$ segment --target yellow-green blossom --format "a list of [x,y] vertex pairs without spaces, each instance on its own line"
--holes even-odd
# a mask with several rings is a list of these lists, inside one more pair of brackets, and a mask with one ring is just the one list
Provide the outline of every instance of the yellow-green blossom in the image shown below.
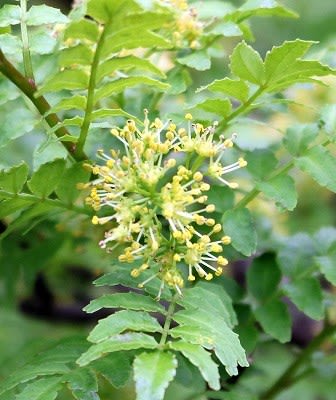
[[[162,282],[160,293],[165,283],[180,292],[184,284],[183,271],[187,272],[189,281],[195,280],[194,273],[207,280],[213,279],[213,275],[220,275],[228,261],[222,254],[224,246],[231,242],[228,236],[220,235],[222,228],[211,215],[215,210],[215,206],[207,203],[210,184],[206,181],[208,177],[213,177],[232,188],[238,185],[224,179],[223,175],[245,166],[247,162],[241,158],[231,165],[223,166],[221,160],[224,151],[232,146],[232,138],[226,139],[222,137],[215,139],[216,123],[208,127],[191,123],[192,116],[187,114],[188,127],[179,129],[170,121],[164,123],[157,118],[151,124],[145,111],[144,127],[140,130],[133,120],[128,120],[124,128],[113,128],[110,133],[122,143],[123,151],[111,150],[108,155],[102,150],[98,150],[98,156],[103,162],[96,165],[86,164],[97,178],[85,186],[92,190],[86,200],[100,216],[96,215],[92,220],[93,224],[108,224],[109,228],[100,242],[100,247],[110,252],[118,251],[120,262],[132,263],[136,261],[142,263],[140,267],[132,270],[132,276],[137,277],[154,263],[161,265],[159,272],[149,278],[159,277]],[[177,165],[177,160],[185,157],[185,165]]]

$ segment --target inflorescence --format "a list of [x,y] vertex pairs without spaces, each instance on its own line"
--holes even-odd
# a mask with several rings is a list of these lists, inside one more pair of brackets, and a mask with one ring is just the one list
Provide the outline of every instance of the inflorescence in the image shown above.
[[210,216],[215,210],[215,206],[207,203],[210,185],[205,179],[214,178],[231,188],[237,188],[237,183],[228,181],[222,176],[247,165],[246,161],[241,158],[231,165],[223,166],[221,159],[226,149],[233,146],[232,138],[226,139],[222,137],[215,139],[216,122],[207,128],[200,124],[191,124],[192,116],[187,113],[188,129],[178,128],[170,121],[164,124],[158,117],[153,123],[149,122],[146,109],[143,129],[139,129],[133,120],[128,120],[124,128],[113,128],[110,133],[122,143],[123,151],[111,150],[108,155],[101,150],[97,151],[99,158],[104,161],[103,165],[86,165],[97,178],[83,186],[92,189],[86,201],[95,211],[104,216],[94,216],[92,222],[97,225],[109,224],[110,228],[100,242],[100,247],[110,252],[118,252],[120,262],[132,263],[140,260],[140,267],[133,269],[131,275],[135,278],[155,264],[160,264],[160,269],[139,286],[142,286],[155,277],[161,279],[161,291],[165,284],[176,289],[180,293],[184,284],[183,275],[184,267],[188,272],[188,281],[195,281],[195,272],[202,278],[209,280],[222,274],[223,268],[229,261],[222,255],[224,246],[231,242],[230,236],[223,235],[222,226]]

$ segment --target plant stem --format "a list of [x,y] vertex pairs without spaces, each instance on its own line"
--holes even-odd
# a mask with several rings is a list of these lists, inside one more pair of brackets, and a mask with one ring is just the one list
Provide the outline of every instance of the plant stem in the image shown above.
[[170,327],[170,326],[174,312],[175,311],[176,301],[178,297],[178,294],[175,294],[173,297],[171,302],[168,308],[166,318],[163,329],[162,334],[159,345],[161,348],[165,345],[168,335]]
[[301,366],[305,364],[308,360],[314,351],[318,349],[330,336],[336,332],[336,325],[332,325],[326,322],[324,328],[310,343],[300,354],[295,361],[291,364],[289,366],[273,385],[265,392],[260,396],[259,400],[269,400],[274,399],[276,395],[293,384],[293,383],[297,382],[296,375]]
[[[14,84],[28,97],[51,128],[61,122],[55,113],[45,115],[51,108],[49,104],[46,99],[42,96],[35,96],[36,92],[36,87],[33,81],[30,81],[21,74],[6,58],[2,51],[0,49],[0,72],[10,80]],[[83,154],[79,155],[74,153],[75,149],[75,143],[71,142],[61,142],[64,147],[68,150],[69,154],[73,156],[78,162],[88,158]],[[65,127],[59,127],[55,132],[56,136],[59,138],[70,134]]]
[[10,193],[4,190],[0,190],[0,198],[11,199],[18,199],[27,200],[27,206],[29,202],[34,203],[42,203],[50,205],[56,208],[60,208],[75,212],[79,214],[92,215],[91,211],[82,207],[79,207],[72,204],[65,203],[57,199],[43,198],[33,195],[25,193],[16,194],[14,193]]
[[94,97],[96,85],[96,81],[98,68],[101,55],[102,48],[105,40],[106,31],[105,27],[104,27],[97,44],[92,64],[90,76],[87,96],[87,100],[84,119],[82,124],[79,138],[77,144],[75,154],[82,156],[84,147],[86,141],[89,129],[91,122],[91,117],[93,110],[95,102]]
[[[244,207],[248,204],[255,198],[259,195],[261,191],[255,187],[248,193],[236,204],[235,208],[240,208]],[[279,168],[265,180],[266,182],[277,177],[282,175],[290,170],[295,166],[294,159],[293,159]],[[328,139],[323,142],[318,145],[325,147],[331,143],[329,139]],[[310,149],[314,147],[316,146],[311,146]]]
[[20,26],[21,28],[21,34],[23,49],[23,60],[26,78],[34,82],[34,77],[31,58],[30,54],[29,45],[29,40],[26,22],[27,8],[27,0],[20,0],[21,18]]

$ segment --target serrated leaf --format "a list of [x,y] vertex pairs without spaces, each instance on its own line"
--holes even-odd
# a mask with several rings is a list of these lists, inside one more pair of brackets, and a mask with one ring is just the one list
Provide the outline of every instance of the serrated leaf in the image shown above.
[[312,257],[314,256],[316,252],[314,242],[308,234],[302,233],[297,234],[287,238],[285,242],[281,246],[277,256],[278,263],[281,268],[282,272],[286,275],[294,278],[303,274],[307,271],[309,271],[309,267],[311,266],[313,259]]
[[179,94],[185,92],[192,81],[189,73],[187,69],[183,68],[182,71],[178,67],[174,67],[176,68],[171,69],[168,74],[168,78],[167,82],[170,86],[169,90],[168,91],[169,94]]
[[70,67],[74,65],[91,65],[93,58],[93,53],[91,49],[83,44],[79,44],[72,47],[66,48],[61,51],[59,56],[58,61],[59,66],[64,67]]
[[322,108],[321,113],[321,121],[323,125],[323,128],[328,135],[335,139],[336,133],[336,104],[327,104]]
[[110,22],[113,17],[116,19],[124,16],[128,12],[134,12],[138,11],[140,7],[132,0],[127,0],[112,2],[109,0],[89,0],[87,7],[87,14],[94,18],[96,20],[100,22]]
[[231,237],[232,241],[232,245],[235,249],[243,254],[243,255],[248,256],[252,255],[255,252],[257,244],[257,236],[254,224],[252,218],[251,214],[247,208],[237,208],[239,209],[230,210],[226,211],[223,216],[223,224],[225,233]]
[[84,366],[106,355],[106,354],[114,352],[138,349],[152,349],[157,348],[158,344],[153,337],[142,333],[129,332],[124,334],[116,335],[100,343],[93,345],[89,348],[87,352],[83,353],[77,362],[80,366]]
[[322,319],[324,315],[323,299],[322,292],[320,284],[316,278],[305,278],[303,279],[299,279],[288,284],[284,285],[284,291],[297,307],[307,315],[312,318],[318,320]]
[[267,197],[275,201],[279,205],[284,208],[291,211],[296,207],[297,203],[297,194],[293,178],[287,175],[280,175],[263,182],[259,182],[256,186],[258,190],[262,191],[265,195]]
[[255,316],[257,320],[261,325],[264,331],[282,343],[288,342],[291,337],[291,319],[287,307],[284,303],[277,299],[273,299],[264,304],[255,310]]
[[225,186],[215,185],[211,185],[210,189],[207,193],[207,204],[214,204],[217,212],[222,214],[227,210],[233,207],[234,201],[234,192],[229,188]]
[[121,109],[112,109],[102,108],[104,109],[99,109],[94,111],[91,115],[91,121],[94,121],[98,119],[102,119],[108,117],[117,117],[121,116],[129,119],[133,119],[134,121],[140,125],[144,124],[137,118],[133,115],[128,113]]
[[18,165],[13,167],[8,170],[4,170],[0,171],[0,188],[8,192],[13,193],[19,193],[22,189],[27,179],[28,175],[28,168],[27,163],[23,162]]
[[202,376],[208,383],[211,389],[216,390],[220,390],[220,378],[217,364],[213,361],[209,352],[205,350],[199,345],[188,343],[181,341],[170,342],[170,348],[176,351],[180,352],[193,364],[200,370]]
[[47,24],[62,24],[68,22],[68,18],[57,8],[51,7],[43,4],[38,6],[33,5],[28,11],[26,17],[26,22],[28,26],[33,26]]
[[88,74],[81,70],[65,70],[59,72],[52,78],[45,83],[38,91],[38,96],[50,92],[55,92],[63,90],[67,90],[86,89],[88,86],[89,78]]
[[69,168],[64,171],[62,178],[59,182],[57,186],[55,191],[60,200],[61,200],[68,204],[72,204],[76,199],[79,196],[80,192],[76,185],[79,183],[87,183],[90,177],[90,173],[86,170],[84,168],[82,163],[75,163]]
[[228,22],[222,22],[218,23],[212,28],[207,32],[213,34],[217,35],[221,35],[225,37],[231,37],[240,36],[244,35],[238,24],[235,23],[230,21],[226,21]]
[[135,357],[134,364],[134,377],[136,388],[137,400],[162,400],[164,397],[165,391],[176,374],[177,361],[174,355],[169,352],[155,351],[157,352],[143,353]]
[[21,52],[22,48],[22,43],[19,38],[15,36],[8,33],[5,33],[0,35],[0,48],[3,53],[10,55],[16,55]]
[[30,180],[27,182],[28,186],[32,193],[42,198],[49,196],[55,189],[62,177],[64,171],[65,165],[65,159],[56,159],[56,160],[42,165],[32,176]]
[[297,18],[298,14],[288,8],[284,7],[274,0],[247,0],[239,9],[232,13],[231,13],[229,17],[240,22],[251,17],[256,16],[275,16],[291,18]]
[[115,57],[100,64],[98,68],[97,75],[97,82],[101,81],[105,77],[110,75],[114,75],[117,70],[125,70],[132,69],[148,71],[161,76],[165,78],[165,74],[158,68],[148,60],[144,59],[131,55],[130,56],[120,57]]
[[118,79],[103,86],[96,91],[95,102],[96,102],[103,98],[119,93],[125,89],[135,86],[140,85],[152,86],[160,90],[167,90],[169,87],[169,85],[163,82],[148,77],[142,76],[132,77],[122,78]]
[[211,66],[211,60],[208,54],[204,51],[196,51],[198,52],[193,52],[190,54],[182,57],[178,57],[177,60],[180,64],[185,65],[191,68],[201,71],[208,70]]
[[6,4],[0,9],[0,27],[6,27],[9,25],[15,25],[20,23],[21,19],[21,17],[20,6],[16,5]]
[[262,302],[273,296],[276,291],[281,279],[281,272],[277,264],[273,253],[266,253],[261,256],[254,259],[252,263],[247,272],[247,286],[250,293],[257,299]]
[[315,261],[321,272],[329,282],[331,282],[335,287],[336,285],[336,249],[334,250],[329,252],[328,255],[315,257]]
[[60,111],[73,109],[77,109],[84,110],[86,106],[86,96],[77,95],[75,96],[71,96],[73,97],[63,99],[55,105],[51,107],[51,109],[44,115],[48,115],[52,113],[56,113]]
[[16,400],[53,400],[57,397],[57,393],[61,387],[61,377],[49,377],[47,378],[42,378],[35,381],[25,386],[23,390],[16,395]]
[[89,334],[88,340],[92,342],[97,343],[104,341],[109,338],[125,331],[156,332],[161,332],[162,328],[156,319],[152,317],[146,312],[128,310],[124,310],[115,313],[105,318],[100,320],[93,330]]
[[224,118],[228,116],[231,112],[232,108],[231,103],[228,99],[208,99],[204,101],[195,105],[193,108],[199,108],[205,111],[213,113]]
[[288,151],[294,156],[298,156],[307,149],[309,144],[318,136],[319,129],[317,124],[309,124],[305,125],[301,124],[299,125],[290,126],[287,131],[283,142]]
[[255,51],[252,47],[248,45],[243,41],[238,44],[235,48],[230,58],[230,68],[233,73],[238,77],[242,79],[260,85],[263,83],[265,76],[265,71],[263,62],[258,52]]
[[213,81],[211,84],[200,88],[196,91],[198,92],[207,89],[214,92],[219,92],[224,93],[239,100],[241,103],[247,100],[249,92],[249,88],[245,82],[241,80],[235,80],[228,78]]
[[41,29],[35,29],[29,33],[29,49],[32,54],[50,54],[54,52],[57,43],[57,39],[52,35],[52,31],[47,30],[43,28]]
[[269,150],[256,150],[247,153],[244,158],[247,162],[247,170],[252,174],[254,178],[258,180],[262,180],[269,176],[270,172],[274,170],[278,162],[273,152]]
[[79,21],[75,21],[68,25],[64,33],[64,40],[71,39],[83,39],[88,40],[92,42],[97,42],[99,35],[99,31],[98,26],[95,22],[88,19],[83,19]]
[[330,191],[336,192],[336,176],[334,172],[336,169],[336,159],[327,149],[320,145],[307,150],[302,156],[295,159],[295,165],[305,172],[309,174],[319,185],[327,187]]
[[98,389],[97,379],[93,371],[88,368],[79,368],[70,373],[66,378],[67,384],[75,399],[80,400],[99,400],[99,397],[97,393]]
[[150,297],[142,294],[138,294],[133,292],[126,293],[116,293],[104,295],[97,299],[92,300],[89,305],[84,308],[85,312],[91,313],[101,309],[102,308],[123,308],[133,310],[141,310],[149,312],[156,312],[165,313],[165,308],[161,304],[154,300]]
[[125,352],[115,352],[102,358],[92,363],[93,368],[98,372],[104,376],[114,387],[118,388],[124,386],[127,382],[130,376],[132,369],[130,359]]

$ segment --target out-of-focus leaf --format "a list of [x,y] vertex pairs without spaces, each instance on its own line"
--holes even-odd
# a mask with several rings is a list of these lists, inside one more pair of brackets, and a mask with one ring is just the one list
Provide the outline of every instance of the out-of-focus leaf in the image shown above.
[[27,163],[23,162],[7,170],[0,171],[0,188],[7,191],[11,193],[19,193],[22,189],[27,179],[28,175],[28,168]]
[[20,6],[16,5],[6,4],[0,9],[0,27],[5,27],[9,25],[15,25],[20,23],[21,19],[21,17]]
[[177,58],[177,61],[181,64],[197,70],[202,71],[209,69],[211,66],[211,62],[210,58],[206,52],[204,51],[198,51],[182,57]]
[[60,24],[68,22],[68,18],[63,14],[61,12],[59,9],[42,4],[43,5],[32,6],[27,13],[26,20],[27,25],[33,26],[47,24],[55,24],[59,23]]
[[298,156],[307,149],[309,144],[317,137],[319,130],[317,124],[311,124],[305,125],[301,124],[303,125],[298,125],[290,126],[287,131],[283,142],[288,151],[294,156]]

